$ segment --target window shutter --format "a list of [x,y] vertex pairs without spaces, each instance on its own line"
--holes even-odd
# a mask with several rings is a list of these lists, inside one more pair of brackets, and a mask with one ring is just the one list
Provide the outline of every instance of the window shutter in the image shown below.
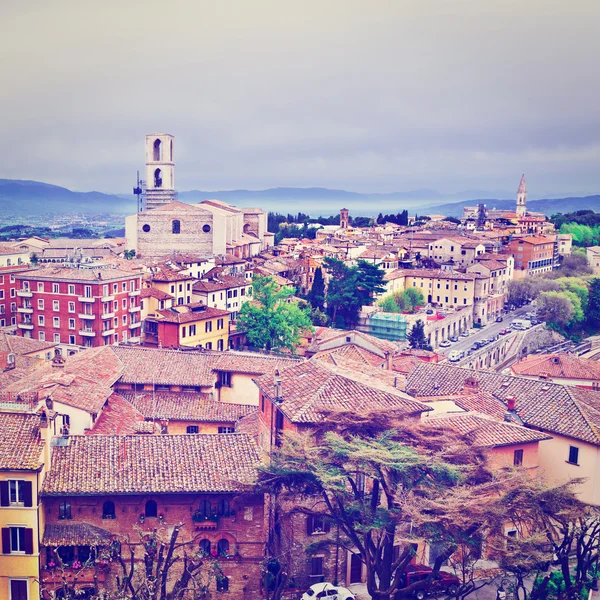
[[10,529],[8,528],[2,528],[2,553],[5,554],[9,554],[10,552]]
[[32,486],[32,481],[23,481],[23,499],[25,507],[33,507]]
[[29,554],[29,555],[33,554],[33,529],[27,527],[25,530],[24,542],[24,546],[25,554]]
[[9,506],[9,482],[6,480],[0,482],[0,506]]
[[307,535],[311,535],[313,532],[313,518],[310,514],[309,516],[307,516],[306,524],[307,528]]

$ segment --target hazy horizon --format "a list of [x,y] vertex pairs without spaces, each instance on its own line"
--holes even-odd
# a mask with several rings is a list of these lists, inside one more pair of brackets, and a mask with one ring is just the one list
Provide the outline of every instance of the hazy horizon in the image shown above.
[[180,190],[257,190],[275,187],[323,187],[376,194],[433,188],[446,196],[469,190],[487,190],[512,199],[524,171],[530,196],[590,195],[600,191],[600,85],[596,65],[600,50],[600,4],[594,0],[550,3],[541,0],[489,2],[474,0],[380,0],[375,4],[357,0],[282,2],[274,0],[214,2],[181,0],[166,4],[154,0],[90,4],[69,0],[20,2],[7,0],[0,25],[0,48],[8,58],[0,66],[6,93],[0,96],[1,134],[9,149],[0,168],[0,178],[37,180],[77,190],[124,194],[133,186],[136,170],[144,171],[144,134],[163,130],[175,135],[176,188]]

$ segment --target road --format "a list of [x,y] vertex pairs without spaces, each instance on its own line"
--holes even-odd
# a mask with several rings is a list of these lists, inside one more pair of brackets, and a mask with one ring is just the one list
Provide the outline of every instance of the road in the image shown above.
[[493,322],[480,329],[471,329],[471,335],[467,338],[459,337],[459,341],[446,348],[437,347],[436,353],[446,356],[453,351],[463,351],[467,354],[474,342],[497,334],[502,329],[508,329],[512,320],[518,318],[524,318],[527,312],[532,312],[535,308],[529,304],[503,315],[504,321],[499,323]]

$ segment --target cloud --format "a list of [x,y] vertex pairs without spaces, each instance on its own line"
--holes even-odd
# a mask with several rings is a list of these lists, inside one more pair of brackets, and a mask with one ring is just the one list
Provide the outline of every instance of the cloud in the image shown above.
[[0,63],[0,77],[6,93],[0,94],[0,130],[5,150],[0,177],[37,179],[85,190],[127,191],[144,159],[144,134],[161,129],[176,135],[176,181],[179,189],[261,188],[279,185],[326,186],[378,192],[424,187],[453,191],[474,187],[512,189],[522,170],[528,172],[528,185],[544,191],[577,189],[593,193],[600,189],[598,158],[600,139],[600,81],[597,76],[599,4],[596,0],[577,0],[567,3],[541,1],[419,0],[309,0],[282,2],[275,0],[176,1],[57,0],[53,2],[7,0],[0,28],[0,52],[11,59]]

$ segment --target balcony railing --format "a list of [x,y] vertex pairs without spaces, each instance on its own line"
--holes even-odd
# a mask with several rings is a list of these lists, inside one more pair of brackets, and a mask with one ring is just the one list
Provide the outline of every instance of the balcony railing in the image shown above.
[[91,296],[79,296],[78,299],[80,302],[89,303],[93,303],[95,302],[95,298]]
[[110,319],[114,318],[115,314],[114,312],[110,312],[108,313],[104,313],[101,315],[101,319]]
[[18,289],[17,292],[17,296],[21,297],[30,298],[34,295],[31,289]]
[[27,314],[32,314],[33,312],[33,306],[22,306],[24,307],[19,307],[17,308],[17,312]]
[[95,318],[95,314],[85,313],[79,313],[78,315],[80,319],[90,320],[94,320]]
[[96,332],[94,330],[90,329],[82,329],[78,331],[81,336],[90,337],[94,337],[96,336]]
[[114,329],[110,329],[106,330],[103,330],[101,333],[101,335],[105,337],[111,335],[112,335],[116,332],[115,331]]
[[17,324],[20,329],[32,330],[34,328],[34,324],[31,322],[22,322]]

